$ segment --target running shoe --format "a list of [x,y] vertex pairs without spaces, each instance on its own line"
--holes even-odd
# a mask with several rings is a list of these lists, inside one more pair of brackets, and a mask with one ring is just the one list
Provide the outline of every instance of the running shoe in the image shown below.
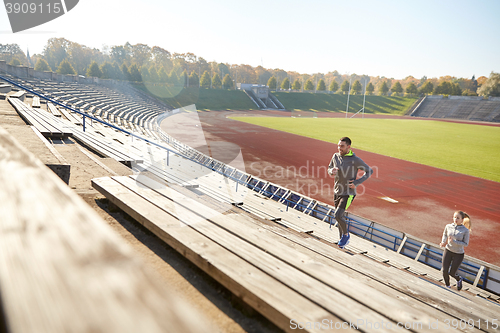
[[459,292],[462,288],[462,283],[463,279],[461,276],[457,281],[457,290],[459,290]]
[[340,240],[338,244],[339,248],[344,249],[346,245],[348,245],[350,238],[350,234],[344,234]]

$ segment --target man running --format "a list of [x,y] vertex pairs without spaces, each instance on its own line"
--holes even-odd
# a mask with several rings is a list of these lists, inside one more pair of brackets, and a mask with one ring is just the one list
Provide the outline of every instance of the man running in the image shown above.
[[[338,152],[334,154],[329,164],[328,173],[335,176],[334,191],[335,218],[338,222],[339,238],[338,246],[342,249],[349,243],[350,236],[347,228],[347,224],[344,216],[345,210],[349,207],[356,195],[356,187],[369,178],[373,171],[365,162],[354,154],[351,149],[351,140],[347,137],[342,137],[338,144]],[[364,171],[363,177],[357,179],[358,169]]]

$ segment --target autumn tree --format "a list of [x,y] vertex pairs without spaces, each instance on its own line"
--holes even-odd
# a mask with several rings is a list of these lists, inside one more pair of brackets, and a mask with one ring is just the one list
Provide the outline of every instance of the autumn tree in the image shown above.
[[189,77],[189,86],[192,87],[198,87],[200,83],[198,74],[194,71],[192,71]]
[[225,75],[230,74],[230,70],[228,66],[227,65],[223,63],[219,63],[217,66],[217,70],[221,77],[225,77]]
[[318,91],[325,91],[326,89],[326,85],[324,80],[322,79],[321,78],[318,82],[316,89]]
[[212,88],[216,89],[220,89],[222,86],[222,82],[218,73],[215,73],[212,78]]
[[131,56],[130,54],[130,50],[125,46],[113,46],[110,53],[111,59],[120,64],[124,63],[129,62]]
[[21,64],[20,60],[17,58],[12,58],[10,62],[9,61],[9,65],[14,66],[20,66]]
[[434,85],[429,81],[425,81],[420,89],[420,93],[425,94],[431,94],[434,89]]
[[404,91],[403,90],[401,83],[399,81],[395,81],[391,88],[391,90],[393,93],[400,94]]
[[41,58],[36,62],[34,69],[37,71],[52,71],[52,70],[45,59]]
[[162,66],[158,71],[159,81],[165,83],[169,82],[168,81],[168,76],[167,72],[166,72],[164,67]]
[[87,70],[86,75],[89,77],[95,77],[100,78],[102,75],[102,73],[97,63],[98,62],[93,61]]
[[129,69],[131,82],[132,81],[137,82],[142,82],[142,77],[138,67],[136,64],[132,64]]
[[124,62],[121,67],[121,70],[124,80],[131,81],[130,72],[128,68]]
[[168,77],[168,83],[175,86],[180,85],[180,80],[178,75],[177,74],[174,67],[174,69],[172,69]]
[[362,88],[361,84],[359,80],[357,80],[353,83],[352,87],[351,92],[356,95],[361,93],[362,89]]
[[78,74],[84,75],[91,64],[94,61],[98,63],[101,62],[102,54],[98,49],[92,49],[86,46],[73,42],[68,41],[67,52],[68,60],[72,65]]
[[314,90],[314,86],[311,80],[312,79],[308,79],[305,83],[304,88],[307,92],[308,91]]
[[48,63],[51,68],[56,68],[57,64],[61,64],[63,60],[67,59],[68,56],[67,51],[69,47],[71,42],[63,38],[50,38],[47,42],[46,46],[44,47],[43,54],[44,58]]
[[[259,82],[255,71],[254,68],[248,65],[235,65],[231,67],[231,76],[237,78],[237,82],[242,83],[247,83],[251,84]],[[267,82],[267,80],[263,82]]]
[[267,82],[267,86],[268,86],[270,90],[276,90],[277,88],[277,82],[275,77],[273,76],[269,78]]
[[149,75],[149,70],[147,65],[145,63],[142,67],[141,65],[139,72],[140,70],[141,77],[143,82],[149,82],[151,81]]
[[61,74],[70,75],[75,75],[77,74],[75,70],[71,64],[65,58],[59,65],[57,71],[57,73]]
[[329,86],[329,90],[333,92],[335,92],[339,89],[339,85],[337,81],[334,79],[333,79]]
[[[24,64],[26,57],[26,56],[19,46],[18,44],[0,44],[0,59],[5,60],[3,61],[9,62],[13,60],[11,59],[17,58],[17,60]],[[23,58],[23,61],[19,60]]]
[[292,89],[295,90],[300,90],[301,88],[301,84],[299,80],[297,79],[296,78],[292,85]]
[[200,83],[201,87],[206,88],[207,88],[211,86],[211,81],[210,76],[208,72],[209,71],[205,71],[202,76],[200,80]]
[[380,84],[378,91],[380,96],[381,95],[387,95],[387,94],[389,90],[389,88],[387,84],[387,81],[383,81],[381,85]]
[[436,86],[433,92],[434,95],[451,95],[452,93],[452,87],[451,83],[446,81],[441,81],[438,86]]
[[149,77],[150,81],[156,83],[160,81],[160,79],[157,71],[154,65],[151,65],[149,68]]
[[229,74],[226,74],[223,79],[222,83],[223,87],[223,89],[233,89],[234,87],[233,81],[230,76]]
[[283,81],[281,83],[281,89],[286,90],[290,89],[291,87],[290,81],[288,77],[285,77]]
[[468,89],[472,92],[475,93],[477,93],[478,85],[478,83],[476,79],[475,80],[475,75],[473,75],[470,81],[470,83],[467,88]]
[[350,86],[350,85],[349,81],[345,80],[344,80],[340,87],[341,91],[345,94],[349,92]]
[[409,83],[405,90],[407,94],[411,95],[412,96],[417,94],[418,92],[416,85],[412,82],[410,83]]
[[372,95],[375,89],[374,85],[370,82],[366,87],[366,92],[370,95]]
[[147,64],[149,61],[151,57],[151,49],[148,45],[139,43],[131,46],[131,54],[134,61],[137,65],[137,66],[142,67],[142,65]]
[[462,90],[460,86],[457,82],[453,83],[452,82],[451,93],[453,95],[458,96],[462,95]]
[[114,69],[112,64],[107,61],[105,61],[105,62],[100,65],[102,66],[99,66],[99,70],[101,71],[101,78],[104,79],[110,79],[114,78]]
[[181,84],[185,87],[187,87],[189,82],[189,79],[186,68],[182,73],[180,79],[181,77]]
[[500,73],[496,73],[492,72],[491,73],[489,77],[481,86],[478,90],[478,95],[486,97],[490,96],[495,97],[500,97]]
[[159,68],[164,67],[170,70],[173,66],[171,59],[171,56],[170,52],[160,47],[157,46],[153,46],[151,50],[151,58],[154,63],[156,68]]
[[263,84],[264,82],[268,82],[272,75],[271,73],[261,66],[257,66],[254,70],[255,74],[257,75],[258,81],[259,84]]

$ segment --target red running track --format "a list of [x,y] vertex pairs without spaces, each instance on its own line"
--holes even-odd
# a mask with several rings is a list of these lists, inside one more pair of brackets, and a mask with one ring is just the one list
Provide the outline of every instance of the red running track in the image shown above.
[[[466,254],[500,266],[500,183],[469,176],[356,149],[355,138],[351,138],[353,151],[375,170],[373,176],[358,188],[358,194],[348,211],[353,213],[436,244],[440,242],[441,236],[445,225],[452,222],[453,213],[457,210],[464,210],[471,216],[473,231],[469,245],[466,249]],[[333,206],[333,180],[325,171],[332,155],[337,149],[337,142],[330,143],[232,120],[225,117],[243,112],[198,112],[200,124],[208,147],[195,147],[228,164],[241,150],[245,164],[246,172],[293,190]],[[177,115],[162,123],[163,129],[181,141],[189,144],[194,132],[185,130],[194,119],[187,120],[186,116]],[[262,111],[248,111],[246,115],[262,115]],[[278,111],[271,112],[266,111],[266,115],[285,115]],[[396,204],[383,199],[385,196],[397,201]]]

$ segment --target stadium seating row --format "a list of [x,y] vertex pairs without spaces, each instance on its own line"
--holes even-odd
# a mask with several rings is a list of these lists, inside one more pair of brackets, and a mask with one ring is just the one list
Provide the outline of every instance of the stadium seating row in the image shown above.
[[445,97],[440,95],[438,96],[426,96],[412,112],[411,115],[417,117],[442,118],[492,122],[500,122],[500,98],[494,98],[484,99],[481,97],[467,97],[453,96]]

